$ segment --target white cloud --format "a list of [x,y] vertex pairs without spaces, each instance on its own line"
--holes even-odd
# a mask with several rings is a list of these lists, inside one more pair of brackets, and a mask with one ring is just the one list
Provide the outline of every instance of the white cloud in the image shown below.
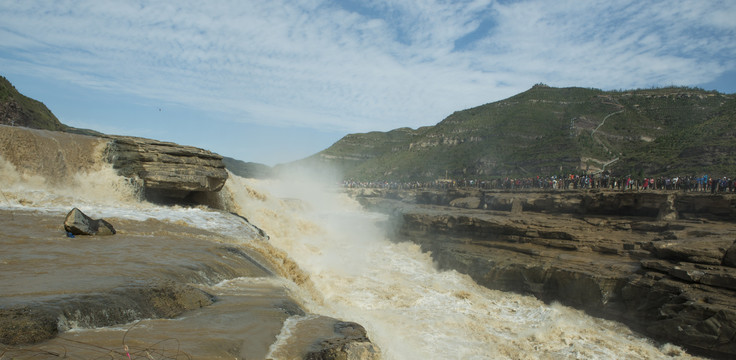
[[[501,4],[488,0],[466,1],[371,1],[370,12],[359,13],[330,1],[151,1],[125,2],[90,0],[70,2],[5,2],[0,5],[0,67],[57,78],[113,93],[125,92],[211,111],[223,112],[239,121],[360,131],[433,124],[451,112],[512,95],[540,81],[559,86],[583,86],[613,88],[676,84],[687,85],[708,82],[724,71],[736,68],[735,5],[704,1],[692,2],[529,1]],[[494,24],[487,36],[456,52],[455,41],[475,31],[485,19]]]

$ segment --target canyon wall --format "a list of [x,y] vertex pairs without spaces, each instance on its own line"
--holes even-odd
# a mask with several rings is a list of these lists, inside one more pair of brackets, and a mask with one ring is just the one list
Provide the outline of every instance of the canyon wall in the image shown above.
[[635,330],[658,341],[675,343],[696,353],[719,358],[733,358],[736,354],[736,194],[685,193],[681,192],[614,192],[610,191],[508,192],[471,189],[425,190],[347,189],[368,208],[390,213],[395,224],[397,239],[414,241],[430,252],[440,267],[466,273],[487,288],[530,294],[548,302],[556,301],[585,311],[592,315],[623,322]]

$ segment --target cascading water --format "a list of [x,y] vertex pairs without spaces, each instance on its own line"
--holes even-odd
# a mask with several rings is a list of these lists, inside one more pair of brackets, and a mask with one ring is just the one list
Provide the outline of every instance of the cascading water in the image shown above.
[[[322,191],[310,185],[323,183],[306,181],[285,183],[243,180],[236,178],[231,180],[228,189],[233,194],[240,211],[270,234],[272,244],[288,253],[304,272],[308,273],[312,284],[320,295],[319,301],[305,301],[310,311],[359,322],[367,328],[371,338],[382,350],[385,359],[546,359],[691,358],[679,348],[669,345],[658,347],[646,339],[637,336],[621,324],[590,317],[579,311],[560,305],[547,305],[531,297],[491,290],[478,286],[468,277],[453,271],[438,271],[427,253],[422,253],[416,244],[390,242],[379,224],[386,219],[381,215],[364,212],[356,202],[341,194]],[[281,347],[289,347],[289,338],[283,338],[271,348],[271,355],[278,357]],[[296,326],[300,318],[294,318],[286,326]]]
[[[115,174],[109,166],[102,163],[100,141],[92,140],[73,152],[54,136],[29,147],[28,153],[0,149],[0,171],[3,251],[0,255],[0,309],[13,303],[70,293],[89,293],[146,277],[186,280],[217,296],[220,301],[174,320],[148,320],[138,323],[88,330],[68,318],[61,338],[15,356],[33,358],[40,353],[71,351],[70,342],[91,344],[92,350],[77,357],[99,356],[99,348],[117,348],[121,359],[121,337],[133,347],[135,339],[169,346],[170,339],[195,358],[257,358],[291,359],[303,345],[299,329],[319,320],[313,315],[299,313],[283,303],[293,299],[309,312],[361,323],[386,359],[551,359],[690,358],[682,349],[668,345],[659,347],[617,323],[593,318],[562,305],[547,305],[530,297],[490,290],[477,285],[468,277],[453,271],[437,271],[429,254],[422,253],[416,244],[390,242],[381,226],[386,216],[363,211],[357,203],[338,191],[321,191],[331,181],[255,181],[231,175],[222,194],[222,203],[265,231],[271,240],[259,240],[258,230],[231,213],[204,208],[167,207],[141,202],[135,184]],[[56,220],[73,206],[82,207],[93,216],[105,218],[119,225],[115,241],[66,239]],[[233,257],[242,247],[260,256],[262,263],[282,277],[267,276],[256,266],[248,271],[237,268],[245,263]],[[19,166],[23,157],[32,158],[35,168]],[[53,156],[32,154],[41,147]],[[73,246],[84,245],[82,253]]]

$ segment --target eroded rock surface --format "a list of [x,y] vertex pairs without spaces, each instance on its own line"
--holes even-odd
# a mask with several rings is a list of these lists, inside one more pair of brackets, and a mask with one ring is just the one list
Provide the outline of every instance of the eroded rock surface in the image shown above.
[[220,191],[228,177],[222,156],[203,149],[143,138],[118,136],[111,136],[107,150],[107,159],[120,174],[124,176],[140,178],[148,196],[167,198],[181,199],[196,193],[208,193]]
[[191,286],[169,282],[142,284],[115,289],[107,293],[71,296],[36,304],[5,308],[0,308],[0,343],[8,345],[28,344],[37,343],[55,337],[60,331],[67,330],[73,326],[96,327],[128,323],[141,318],[174,318],[186,311],[200,308],[212,304],[215,297]]
[[533,295],[546,301],[555,301],[584,310],[592,315],[621,321],[651,338],[683,346],[696,353],[719,358],[733,358],[736,354],[736,269],[734,265],[734,241],[736,237],[736,194],[592,192],[588,191],[512,193],[450,190],[402,192],[366,189],[353,192],[364,205],[391,213],[396,224],[398,237],[419,243],[444,268],[451,268],[470,275],[480,284],[490,288]]
[[289,326],[289,337],[282,340],[271,354],[273,358],[314,360],[376,360],[381,359],[381,350],[371,342],[364,327],[356,323],[341,320],[325,316],[311,315],[297,320],[294,324]]
[[11,126],[0,125],[0,157],[14,166],[19,173],[30,175],[40,175],[51,185],[71,182],[80,173],[98,170],[103,161],[109,162],[120,175],[131,178],[132,182],[139,185],[147,199],[165,202],[182,202],[182,200],[200,204],[208,204],[212,195],[223,187],[228,177],[222,157],[212,152],[194,147],[142,138],[119,136],[107,136],[99,137]]
[[313,345],[313,349],[304,357],[307,360],[376,360],[380,359],[380,351],[371,342],[368,338],[366,331],[361,325],[351,322],[338,321],[333,325],[334,335]]

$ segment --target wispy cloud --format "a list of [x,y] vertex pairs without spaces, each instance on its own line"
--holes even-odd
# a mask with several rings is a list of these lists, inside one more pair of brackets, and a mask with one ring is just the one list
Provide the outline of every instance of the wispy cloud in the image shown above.
[[541,81],[552,85],[621,88],[657,85],[690,85],[708,82],[724,71],[736,69],[736,5],[732,2],[700,1],[554,1],[397,1],[383,0],[370,2],[305,0],[301,1],[120,1],[85,0],[68,2],[25,1],[0,3],[0,66],[6,69],[60,79],[112,93],[126,93],[223,113],[235,121],[360,131],[432,124],[453,111],[509,96]]

